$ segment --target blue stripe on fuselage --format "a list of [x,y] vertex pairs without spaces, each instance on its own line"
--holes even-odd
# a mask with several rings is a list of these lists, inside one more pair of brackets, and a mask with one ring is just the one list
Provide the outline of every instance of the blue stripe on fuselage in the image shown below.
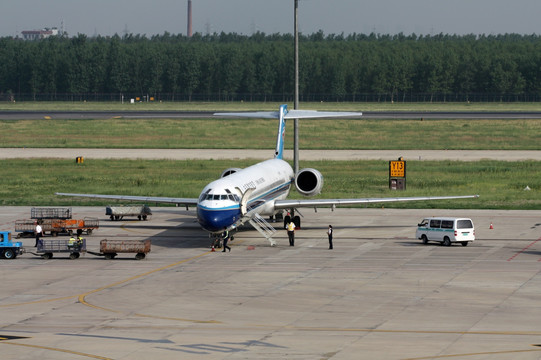
[[283,194],[288,192],[291,184],[291,181],[279,186],[253,199],[248,202],[247,211],[251,211],[262,205],[263,205],[267,202],[275,199]]

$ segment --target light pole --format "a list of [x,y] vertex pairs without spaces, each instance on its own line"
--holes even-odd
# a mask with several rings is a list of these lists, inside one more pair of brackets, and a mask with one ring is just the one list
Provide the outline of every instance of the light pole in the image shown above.
[[[299,59],[298,48],[299,44],[298,23],[298,0],[294,0],[294,65],[295,69],[294,70],[295,75],[294,76],[295,80],[294,91],[294,109],[297,110],[299,106]],[[299,170],[299,149],[298,145],[299,139],[299,128],[298,130],[299,119],[294,119],[294,170],[296,175]]]

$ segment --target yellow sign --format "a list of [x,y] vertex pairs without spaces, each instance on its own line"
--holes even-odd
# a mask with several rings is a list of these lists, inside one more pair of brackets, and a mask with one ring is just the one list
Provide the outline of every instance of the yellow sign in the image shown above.
[[405,177],[405,171],[406,167],[405,165],[405,161],[390,161],[389,164],[390,177]]

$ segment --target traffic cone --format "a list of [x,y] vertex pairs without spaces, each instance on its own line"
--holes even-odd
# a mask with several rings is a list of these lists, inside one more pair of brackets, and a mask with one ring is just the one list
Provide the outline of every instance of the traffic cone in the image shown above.
[[489,229],[493,229],[493,225],[491,221],[489,228]]
[[215,249],[214,244],[211,249],[211,252],[215,252]]

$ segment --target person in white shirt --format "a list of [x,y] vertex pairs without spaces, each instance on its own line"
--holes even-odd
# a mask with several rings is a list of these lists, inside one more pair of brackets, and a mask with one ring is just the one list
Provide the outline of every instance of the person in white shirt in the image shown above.
[[42,228],[39,223],[36,222],[35,233],[35,246],[33,247],[37,247],[39,239],[39,237],[43,235],[42,232]]

